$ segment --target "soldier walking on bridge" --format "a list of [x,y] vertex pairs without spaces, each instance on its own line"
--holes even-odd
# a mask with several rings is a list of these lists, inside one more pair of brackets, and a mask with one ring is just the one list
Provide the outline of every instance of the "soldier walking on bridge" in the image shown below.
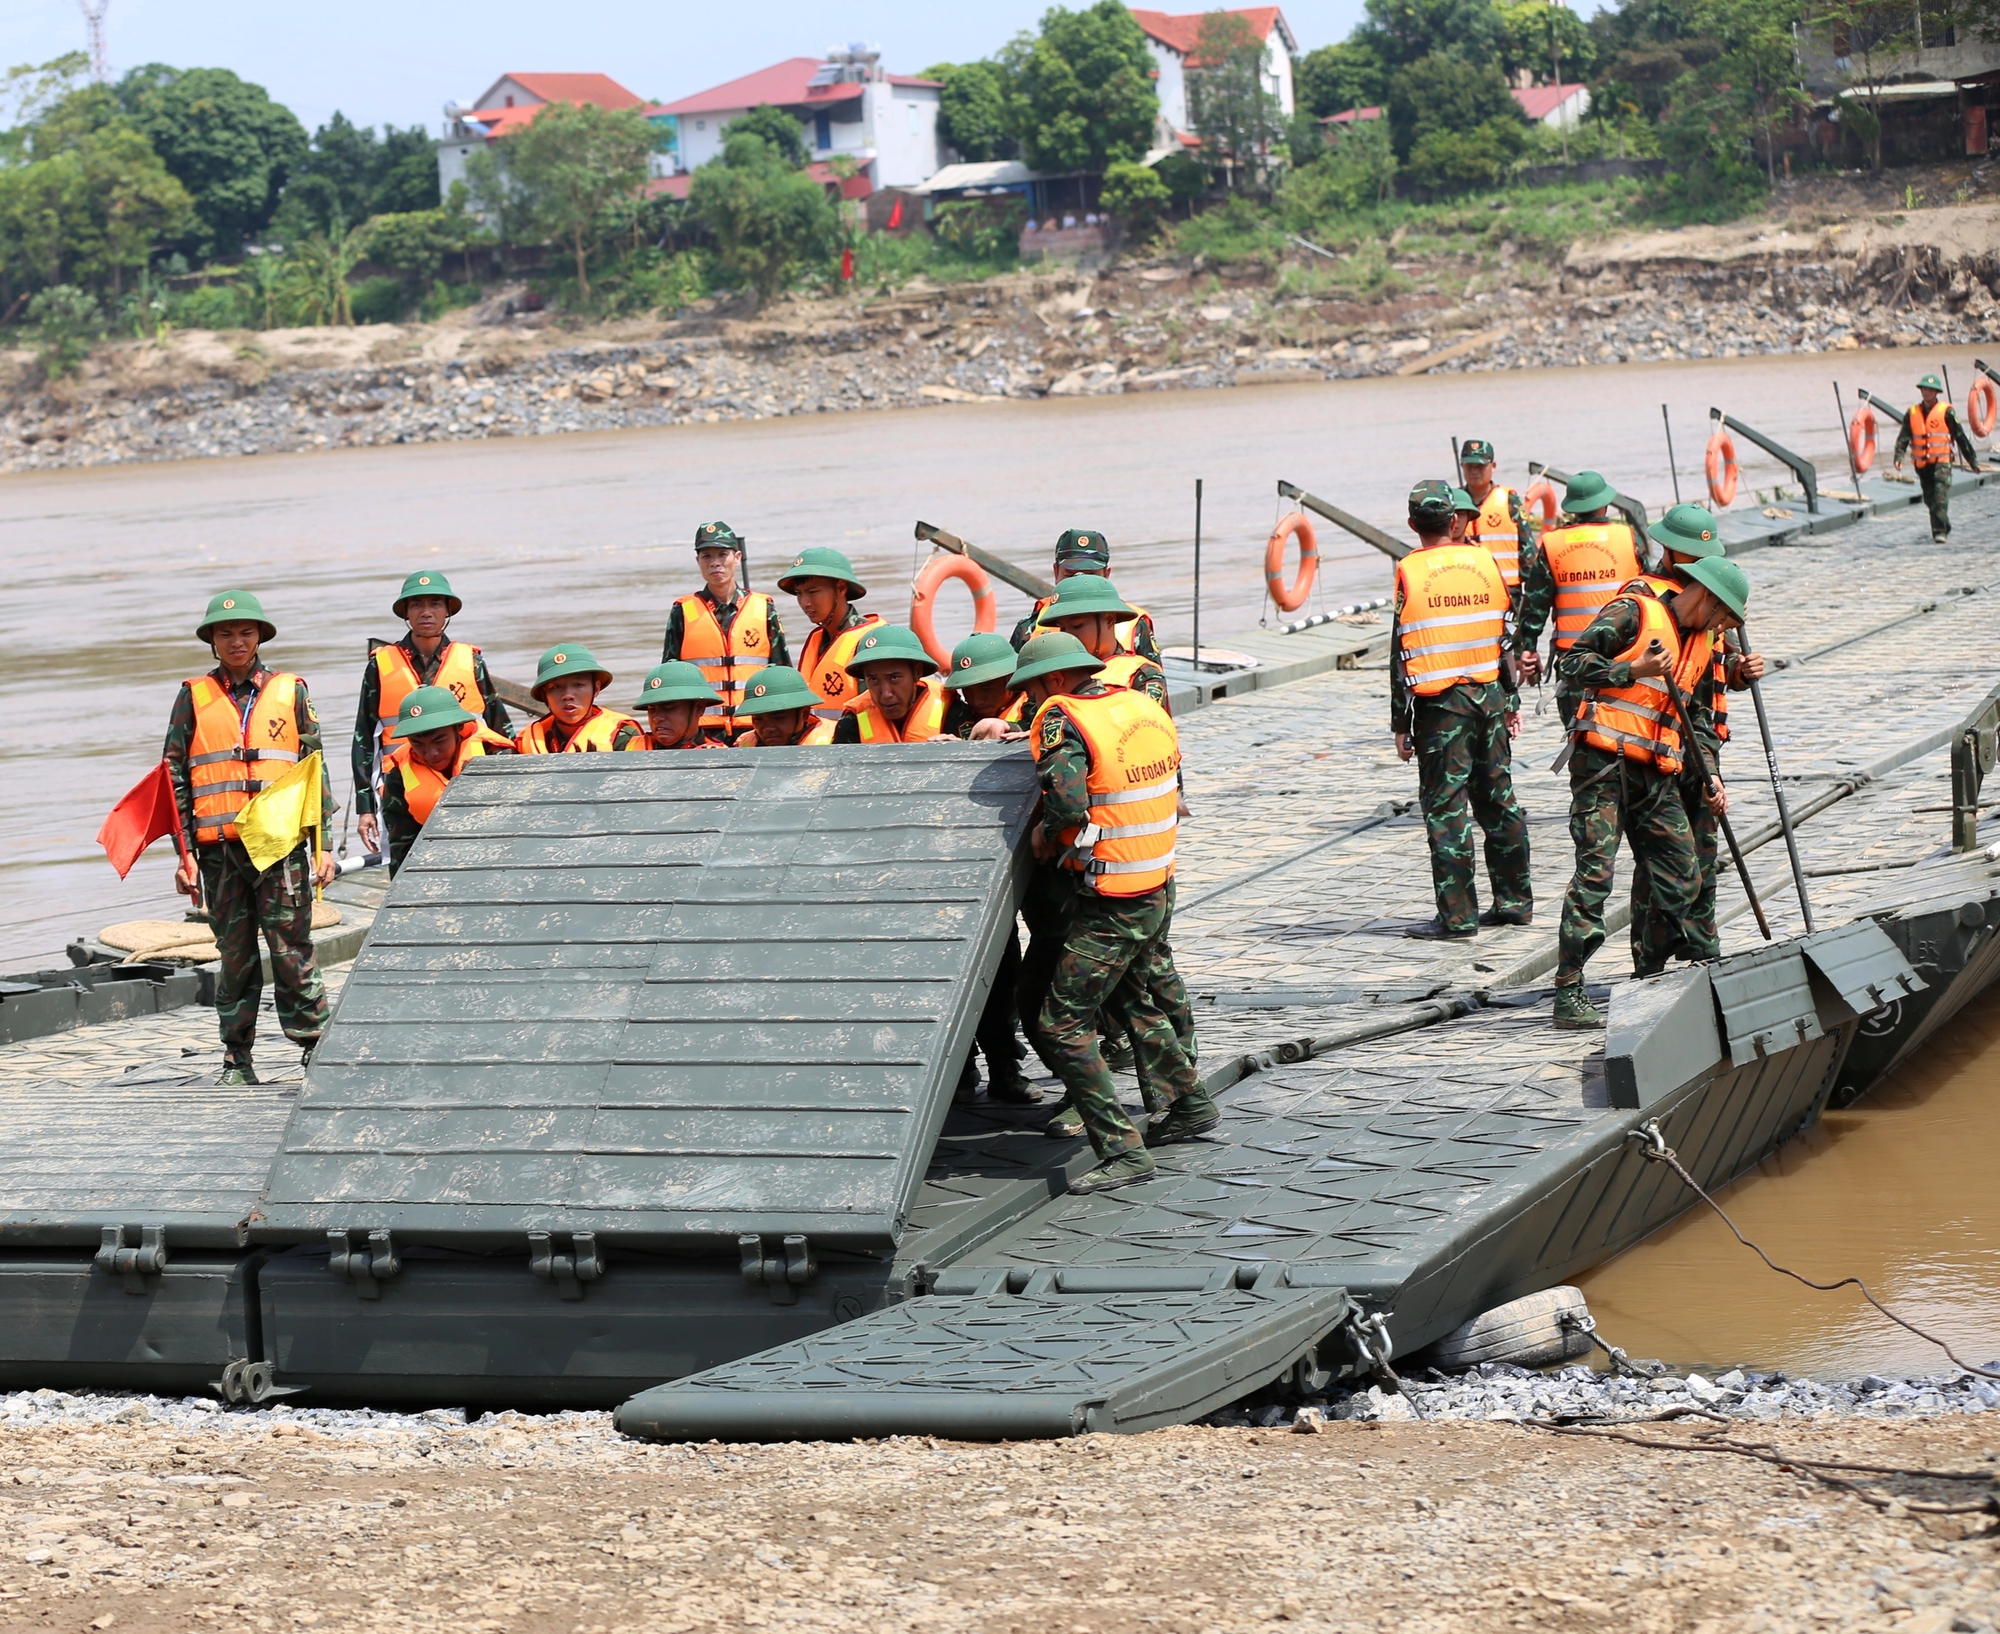
[[1615,492],[1598,473],[1583,470],[1570,479],[1564,498],[1565,521],[1542,533],[1529,555],[1518,596],[1514,643],[1521,681],[1534,684],[1545,669],[1536,647],[1553,611],[1554,629],[1548,666],[1557,670],[1556,706],[1566,728],[1574,717],[1579,694],[1563,677],[1561,660],[1603,607],[1641,571],[1636,539],[1631,525],[1608,515]]
[[1929,516],[1933,541],[1941,542],[1950,536],[1949,497],[1952,482],[1954,452],[1962,454],[1971,471],[1980,470],[1976,452],[1951,403],[1942,400],[1943,384],[1936,374],[1926,374],[1918,383],[1920,402],[1906,410],[1893,454],[1894,470],[1900,474],[1907,456],[1914,456],[1917,478]]

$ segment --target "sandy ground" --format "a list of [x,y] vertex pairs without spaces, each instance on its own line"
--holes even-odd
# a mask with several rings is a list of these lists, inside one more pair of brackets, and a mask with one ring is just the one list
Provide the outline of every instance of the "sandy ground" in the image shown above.
[[[1727,1455],[1652,1450],[1508,1425],[1330,1424],[1317,1434],[1193,1427],[1146,1435],[995,1447],[910,1439],[853,1445],[647,1446],[618,1438],[602,1415],[488,1418],[468,1427],[441,1413],[419,1428],[332,1438],[282,1414],[216,1414],[200,1432],[151,1422],[0,1432],[0,1630],[516,1630],[578,1634],[752,1629],[1054,1631],[1229,1629],[1274,1621],[1313,1629],[1886,1630],[1917,1634],[1989,1629],[2000,1614],[2000,1552],[1990,1518],[1937,1518],[1875,1507],[1769,1465]],[[1991,1501],[2000,1427],[1983,1419],[1729,1427],[1738,1441],[1774,1440],[1792,1455],[1980,1471],[1980,1480],[1943,1483],[1873,1476],[1887,1494]],[[1702,1432],[1665,1424],[1632,1432],[1685,1443]]]

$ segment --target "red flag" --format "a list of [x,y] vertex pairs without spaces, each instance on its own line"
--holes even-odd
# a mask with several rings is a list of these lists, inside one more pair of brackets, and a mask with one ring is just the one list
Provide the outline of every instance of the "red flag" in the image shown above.
[[96,837],[121,878],[126,877],[137,859],[155,839],[171,834],[184,857],[186,849],[178,809],[167,766],[163,759],[122,798],[107,816]]
[[894,201],[891,212],[886,225],[888,230],[894,231],[900,227],[902,221],[904,201],[900,194]]
[[840,275],[843,281],[850,281],[854,278],[855,266],[855,261],[853,249],[849,247],[843,249],[840,267]]

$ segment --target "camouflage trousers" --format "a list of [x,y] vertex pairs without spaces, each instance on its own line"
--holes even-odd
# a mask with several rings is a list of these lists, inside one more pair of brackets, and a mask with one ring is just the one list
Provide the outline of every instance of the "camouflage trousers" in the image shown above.
[[1439,917],[1447,929],[1476,929],[1479,914],[1471,834],[1475,820],[1484,835],[1484,853],[1494,908],[1527,913],[1533,907],[1528,828],[1511,783],[1511,747],[1502,718],[1496,714],[1469,714],[1426,708],[1419,702],[1412,730]]
[[[1707,805],[1697,781],[1683,777],[1678,783],[1682,806],[1686,814],[1699,872],[1699,886],[1687,921],[1719,946],[1715,915],[1719,859],[1719,821]],[[1634,975],[1648,976],[1664,970],[1679,936],[1679,927],[1658,915],[1649,875],[1651,866],[1645,856],[1635,856],[1632,881],[1631,941]]]
[[1143,1138],[1121,1106],[1113,1077],[1103,1058],[1097,1034],[1099,1011],[1108,1011],[1132,1038],[1140,1080],[1151,1085],[1147,1103],[1169,1106],[1198,1087],[1194,1066],[1147,982],[1165,942],[1171,910],[1170,894],[1163,888],[1139,898],[1110,899],[1079,891],[1058,961],[1038,1018],[1039,1030],[1054,1058],[1049,1063],[1066,1088],[1066,1104],[1075,1108],[1100,1159],[1140,1146]]
[[1662,964],[1666,958],[1710,959],[1718,954],[1715,936],[1693,919],[1700,888],[1699,866],[1678,779],[1610,751],[1579,745],[1570,763],[1572,790],[1570,828],[1577,864],[1562,906],[1555,986],[1580,983],[1585,964],[1606,940],[1605,909],[1614,881],[1615,860],[1622,834],[1645,873],[1647,910]]
[[307,848],[303,846],[259,876],[239,841],[200,846],[198,857],[204,900],[222,960],[216,1002],[220,1035],[229,1060],[246,1060],[251,1056],[263,984],[258,938],[260,931],[270,950],[277,1012],[285,1035],[304,1049],[315,1045],[328,1024],[328,1007],[322,978],[315,965],[311,939],[312,882]]
[[1949,536],[1951,529],[1949,510],[1950,494],[1953,481],[1953,467],[1947,463],[1916,467],[1915,472],[1929,517],[1933,538],[1944,538]]

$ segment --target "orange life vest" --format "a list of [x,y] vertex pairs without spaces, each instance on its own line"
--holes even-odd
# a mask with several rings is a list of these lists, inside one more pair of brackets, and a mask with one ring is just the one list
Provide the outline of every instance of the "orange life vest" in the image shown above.
[[1473,525],[1471,540],[1486,547],[1499,565],[1503,580],[1511,594],[1519,585],[1519,534],[1514,522],[1510,505],[1514,491],[1496,484],[1488,494]]
[[848,706],[845,712],[857,716],[861,742],[923,742],[938,737],[948,701],[942,683],[934,676],[925,676],[919,682],[917,695],[900,727],[889,721],[876,706],[870,692],[865,691]]
[[1919,467],[1950,464],[1953,457],[1953,442],[1948,418],[1950,410],[1948,404],[1941,398],[1927,413],[1921,404],[1913,405],[1907,413],[1911,437],[1911,453],[1914,464]]
[[855,696],[859,684],[845,669],[867,629],[882,622],[880,615],[866,614],[861,622],[828,638],[823,627],[817,626],[806,636],[800,655],[798,670],[822,702],[812,710],[816,718],[830,723],[837,720],[845,704]]
[[[789,746],[807,746],[827,744],[833,741],[834,720],[809,720],[806,730]],[[754,726],[739,733],[733,741],[733,747],[742,748],[761,747]]]
[[[638,725],[630,716],[593,705],[593,711],[577,729],[560,752],[573,753],[613,750],[616,733],[622,725]],[[556,723],[552,715],[530,723],[515,739],[516,751],[522,754],[545,754],[555,752],[550,746],[549,731]]]
[[1398,626],[1406,672],[1418,697],[1435,696],[1462,682],[1482,684],[1498,679],[1502,636],[1509,597],[1497,562],[1481,544],[1440,544],[1417,549],[1396,563]]
[[514,746],[511,740],[482,726],[462,727],[461,743],[449,772],[439,773],[416,758],[407,742],[400,741],[384,762],[384,779],[393,773],[400,775],[405,805],[420,826],[425,823],[448,785],[463,769],[467,760],[484,757],[493,749],[512,751]]
[[723,749],[730,745],[704,737],[698,732],[690,740],[672,745],[662,745],[657,743],[650,732],[642,729],[636,736],[629,740],[625,746],[626,752],[670,752],[682,750]]
[[[1592,745],[1649,764],[1670,775],[1682,770],[1682,737],[1667,684],[1662,678],[1637,678],[1627,687],[1598,689],[1586,693],[1572,729]],[[1683,634],[1670,611],[1650,592],[1636,587],[1630,598],[1641,612],[1641,627],[1635,642],[1618,655],[1618,661],[1632,662],[1658,640],[1670,656],[1675,680],[1687,697],[1714,663],[1714,639],[1707,631]]]
[[188,680],[194,712],[194,730],[188,752],[188,773],[193,795],[196,844],[217,843],[238,838],[234,819],[251,797],[277,778],[258,774],[263,762],[297,763],[300,758],[300,725],[295,707],[300,678],[286,672],[272,675],[246,710],[239,709],[227,690],[209,674]]
[[699,593],[678,598],[684,627],[679,658],[696,665],[721,701],[707,708],[701,719],[704,729],[732,736],[738,724],[735,714],[750,680],[769,660],[773,599],[764,593],[746,592],[726,633],[706,596]]
[[1549,565],[1556,587],[1553,647],[1558,653],[1565,652],[1623,587],[1641,574],[1631,527],[1623,523],[1581,523],[1544,532],[1539,545]]
[[[371,657],[379,677],[378,740],[387,752],[390,730],[398,718],[401,704],[411,691],[424,684],[401,643],[392,643],[376,648]],[[477,684],[475,660],[480,650],[476,646],[446,639],[433,684],[448,688],[461,707],[474,716],[483,715],[487,703]]]
[[[1726,691],[1728,676],[1725,648],[1710,637],[1714,653],[1712,671],[1711,714],[1718,743],[1727,743],[1730,737]],[[1682,582],[1655,574],[1642,573],[1620,593],[1628,593],[1637,587],[1656,597],[1662,597],[1683,588]]]
[[1173,720],[1143,692],[1124,690],[1091,697],[1066,695],[1048,700],[1035,714],[1029,741],[1038,762],[1042,754],[1042,723],[1048,709],[1057,703],[1085,738],[1090,757],[1087,785],[1090,801],[1085,827],[1064,832],[1061,865],[1081,874],[1099,896],[1136,897],[1160,888],[1174,876],[1181,755]]

